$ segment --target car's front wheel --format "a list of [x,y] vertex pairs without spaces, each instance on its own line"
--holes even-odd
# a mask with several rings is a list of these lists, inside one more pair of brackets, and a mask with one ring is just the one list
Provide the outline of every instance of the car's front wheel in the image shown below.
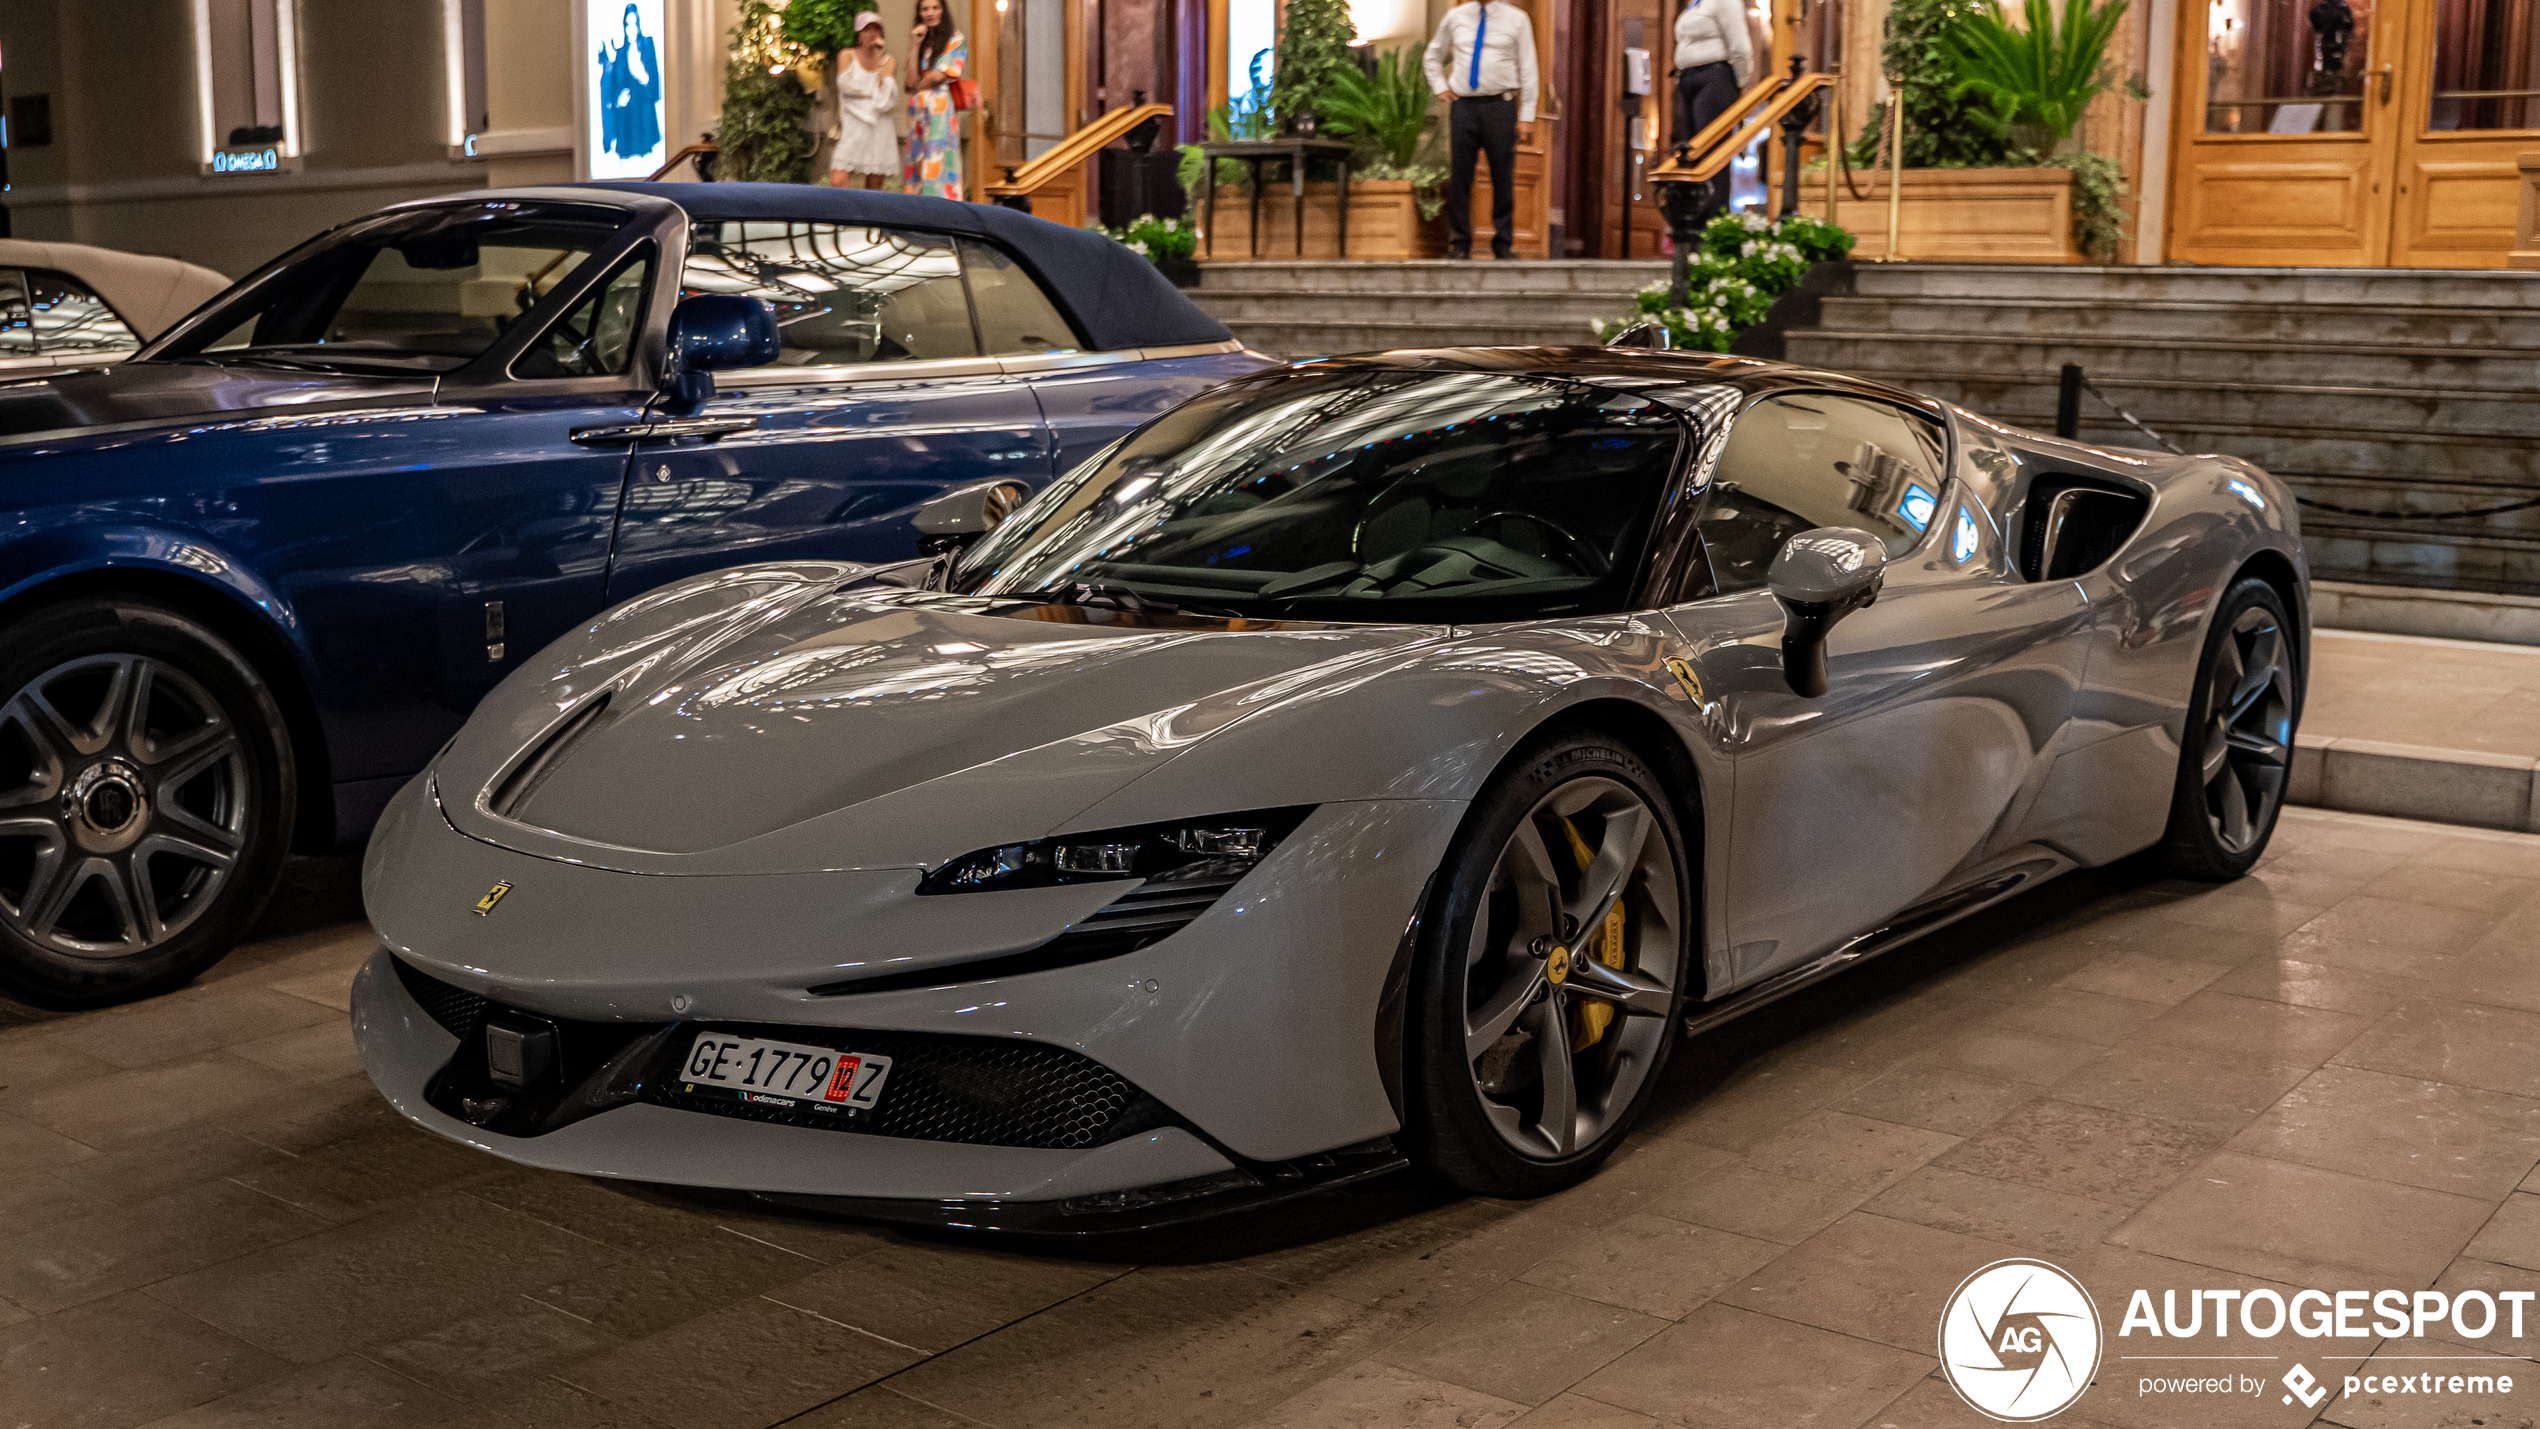
[[1601,734],[1581,733],[1536,746],[1503,770],[1474,803],[1449,852],[1423,915],[1412,989],[1407,1138],[1422,1165],[1475,1194],[1516,1197],[1543,1195],[1585,1178],[1622,1139],[1646,1102],[1674,1042],[1689,977],[1692,902],[1683,839],[1659,780],[1630,748]]
[[2301,691],[2300,655],[2292,621],[2275,589],[2260,579],[2246,578],[2231,586],[2212,619],[2192,690],[2170,820],[2163,847],[2163,864],[2174,875],[2205,881],[2226,881],[2244,875],[2261,857],[2279,815],[2288,784]]
[[0,982],[49,1003],[95,1006],[179,986],[216,962],[254,920],[278,880],[293,827],[294,773],[281,712],[262,678],[218,635],[176,611],[135,600],[93,597],[43,608],[11,626],[0,639],[0,914]]

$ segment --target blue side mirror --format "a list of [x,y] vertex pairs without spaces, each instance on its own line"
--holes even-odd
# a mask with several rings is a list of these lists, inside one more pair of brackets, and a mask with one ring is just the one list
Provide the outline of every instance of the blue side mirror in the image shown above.
[[761,299],[735,294],[704,293],[682,299],[671,316],[667,337],[668,363],[665,386],[681,403],[694,407],[713,397],[712,371],[771,365],[780,353],[780,334],[772,309]]

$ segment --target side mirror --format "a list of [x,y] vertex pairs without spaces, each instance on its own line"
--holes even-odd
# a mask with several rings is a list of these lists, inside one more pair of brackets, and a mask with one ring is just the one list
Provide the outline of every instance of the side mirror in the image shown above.
[[1812,699],[1827,690],[1825,642],[1833,625],[1845,616],[1874,602],[1882,585],[1887,550],[1878,536],[1860,529],[1826,527],[1809,530],[1792,537],[1774,558],[1768,573],[1768,587],[1785,614],[1782,653],[1785,677],[1794,693]]
[[920,536],[920,549],[929,556],[964,549],[1000,525],[1029,495],[1028,487],[1014,480],[995,480],[961,487],[926,501],[917,510],[912,522]]
[[780,334],[772,309],[761,299],[736,294],[704,293],[684,298],[673,311],[667,332],[667,361],[664,390],[689,409],[701,405],[715,394],[712,372],[774,364],[780,353]]

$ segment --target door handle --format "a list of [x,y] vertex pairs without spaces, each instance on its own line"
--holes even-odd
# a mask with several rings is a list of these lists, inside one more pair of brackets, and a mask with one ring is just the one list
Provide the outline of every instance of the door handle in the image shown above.
[[758,428],[758,419],[749,417],[709,417],[676,419],[576,428],[569,432],[570,441],[583,445],[611,445],[694,437],[710,439]]
[[2376,71],[2380,81],[2380,102],[2386,106],[2392,98],[2392,89],[2395,65],[2387,63]]

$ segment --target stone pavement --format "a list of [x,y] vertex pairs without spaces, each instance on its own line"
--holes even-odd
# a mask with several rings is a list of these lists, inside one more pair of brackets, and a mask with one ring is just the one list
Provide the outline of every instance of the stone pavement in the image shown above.
[[2301,726],[2290,798],[2314,806],[2516,830],[2540,827],[2540,647],[2321,629],[2314,631],[2312,676]]
[[[365,945],[343,865],[305,872],[268,936],[195,988],[128,1008],[64,1017],[0,1008],[0,1314],[0,1425],[13,1426],[924,1426],[1308,1426],[1981,1425],[1933,1372],[1938,1307],[1971,1270],[2006,1256],[2045,1256],[2093,1286],[2113,1327],[2125,1287],[2499,1288],[2540,1283],[2540,838],[2294,809],[2257,874],[2221,889],[2157,881],[2132,867],[2073,875],[1679,1050],[1643,1132],[1588,1185],[1532,1205],[1460,1198],[1404,1176],[1182,1235],[1055,1249],[881,1230],[756,1207],[742,1199],[531,1172],[402,1127],[354,1068],[342,1009]],[[2142,1398],[2114,1337],[2098,1384],[2063,1422],[2120,1426],[2304,1423],[2315,1414],[2269,1395],[2198,1404]],[[2344,1426],[2526,1424],[2540,1415],[2540,1364],[2501,1402],[2329,1399],[2316,1417]],[[2219,1354],[2306,1354],[2323,1378],[2361,1370],[2320,1356],[2472,1354],[2442,1341],[2207,1342]]]

